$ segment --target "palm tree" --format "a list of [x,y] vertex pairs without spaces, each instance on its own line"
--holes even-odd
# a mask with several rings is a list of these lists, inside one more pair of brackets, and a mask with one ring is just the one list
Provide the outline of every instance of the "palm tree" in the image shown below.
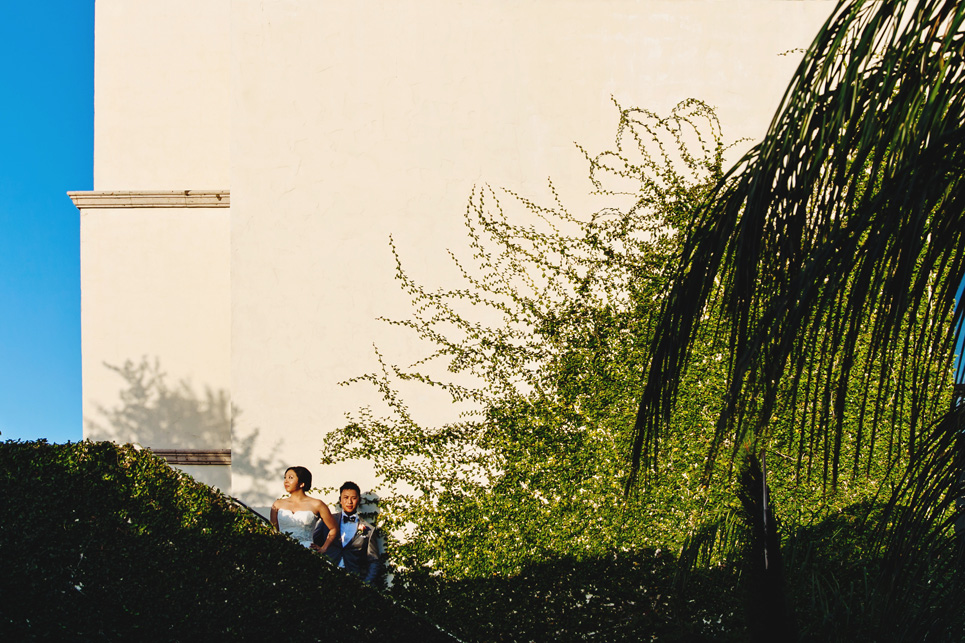
[[817,474],[832,494],[844,477],[868,475],[875,457],[891,463],[894,488],[879,520],[872,524],[878,564],[867,595],[889,638],[946,637],[950,627],[961,627],[962,585],[954,572],[961,550],[954,536],[957,498],[964,496],[960,409],[949,404],[955,345],[962,331],[965,308],[955,297],[965,274],[965,4],[952,0],[853,0],[841,1],[808,50],[766,135],[719,184],[688,233],[679,270],[657,321],[651,361],[636,421],[631,459],[635,474],[650,469],[658,459],[680,380],[699,325],[713,324],[728,337],[728,387],[706,463],[706,477],[723,456],[744,463],[742,499],[759,537],[755,565],[775,565],[773,520],[764,532],[767,498],[766,458],[778,437],[793,450],[794,475]]

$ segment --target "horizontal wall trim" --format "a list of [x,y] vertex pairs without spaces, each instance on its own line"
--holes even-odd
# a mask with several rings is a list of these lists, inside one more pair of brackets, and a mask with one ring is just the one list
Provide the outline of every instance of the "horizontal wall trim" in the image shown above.
[[213,449],[209,450],[191,449],[149,449],[156,455],[165,459],[168,464],[175,465],[231,465],[231,449]]
[[112,208],[230,208],[230,190],[184,190],[182,191],[72,191],[67,193],[78,209]]

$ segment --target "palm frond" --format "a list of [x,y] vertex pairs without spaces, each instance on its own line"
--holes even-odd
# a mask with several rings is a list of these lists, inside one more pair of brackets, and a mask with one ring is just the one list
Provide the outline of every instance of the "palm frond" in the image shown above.
[[951,405],[954,353],[965,322],[965,305],[957,298],[965,272],[965,4],[951,0],[853,0],[840,3],[807,52],[766,135],[717,186],[686,235],[681,262],[654,327],[651,358],[633,432],[631,486],[642,470],[655,470],[661,438],[669,429],[679,385],[699,333],[707,325],[728,338],[727,388],[703,472],[707,481],[725,453],[734,462],[743,449],[762,456],[780,446],[798,481],[816,477],[833,493],[844,476],[876,475],[895,484],[875,532],[873,557],[854,561],[869,578],[864,614],[872,614],[893,640],[944,639],[965,623],[957,611],[963,595],[961,535],[954,535],[965,474],[961,413]]
[[[877,2],[860,0],[840,4],[805,56],[765,139],[725,177],[688,233],[678,274],[657,322],[651,361],[636,421],[632,457],[633,468],[654,464],[699,323],[717,323],[729,336],[729,387],[708,461],[707,473],[727,443],[735,449],[750,435],[762,449],[780,414],[789,412],[789,400],[810,399],[815,414],[796,418],[797,439],[808,459],[820,454],[822,477],[834,486],[843,471],[841,430],[849,393],[858,382],[869,394],[860,416],[853,470],[876,449],[889,448],[907,455],[915,451],[919,432],[948,409],[935,392],[948,389],[955,338],[962,330],[963,309],[955,304],[956,291],[965,273],[965,107],[964,6],[947,0]],[[865,359],[855,360],[857,349],[868,351]]]

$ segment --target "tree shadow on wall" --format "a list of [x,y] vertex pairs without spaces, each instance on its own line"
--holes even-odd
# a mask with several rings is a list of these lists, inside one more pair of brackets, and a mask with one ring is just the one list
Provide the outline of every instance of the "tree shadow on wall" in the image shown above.
[[[232,403],[231,435],[233,487],[234,496],[244,495],[245,501],[253,508],[261,507],[260,511],[270,506],[277,497],[277,481],[282,475],[287,466],[277,455],[284,441],[278,440],[267,448],[259,442],[260,428],[254,427],[242,432],[236,419],[241,415],[241,410]],[[246,483],[244,489],[240,488],[240,476]]]
[[136,443],[152,449],[231,449],[232,477],[241,476],[246,480],[245,499],[250,504],[270,504],[274,499],[267,481],[275,481],[284,467],[277,455],[283,442],[267,446],[260,442],[260,429],[254,426],[244,434],[239,433],[237,419],[242,412],[231,400],[228,390],[205,387],[203,394],[198,394],[187,379],[181,379],[172,385],[156,357],[152,360],[145,356],[138,361],[126,360],[123,365],[103,364],[125,382],[118,396],[119,403],[111,407],[99,404],[95,407],[100,418],[85,417],[86,437],[95,440],[106,440],[121,443]]

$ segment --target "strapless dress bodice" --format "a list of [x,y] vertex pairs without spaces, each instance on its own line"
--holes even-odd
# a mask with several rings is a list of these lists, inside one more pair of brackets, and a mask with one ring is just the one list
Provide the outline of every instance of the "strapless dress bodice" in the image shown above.
[[309,510],[292,511],[287,509],[279,509],[277,512],[277,518],[279,530],[293,538],[306,547],[312,545],[312,534],[317,518],[315,514]]

